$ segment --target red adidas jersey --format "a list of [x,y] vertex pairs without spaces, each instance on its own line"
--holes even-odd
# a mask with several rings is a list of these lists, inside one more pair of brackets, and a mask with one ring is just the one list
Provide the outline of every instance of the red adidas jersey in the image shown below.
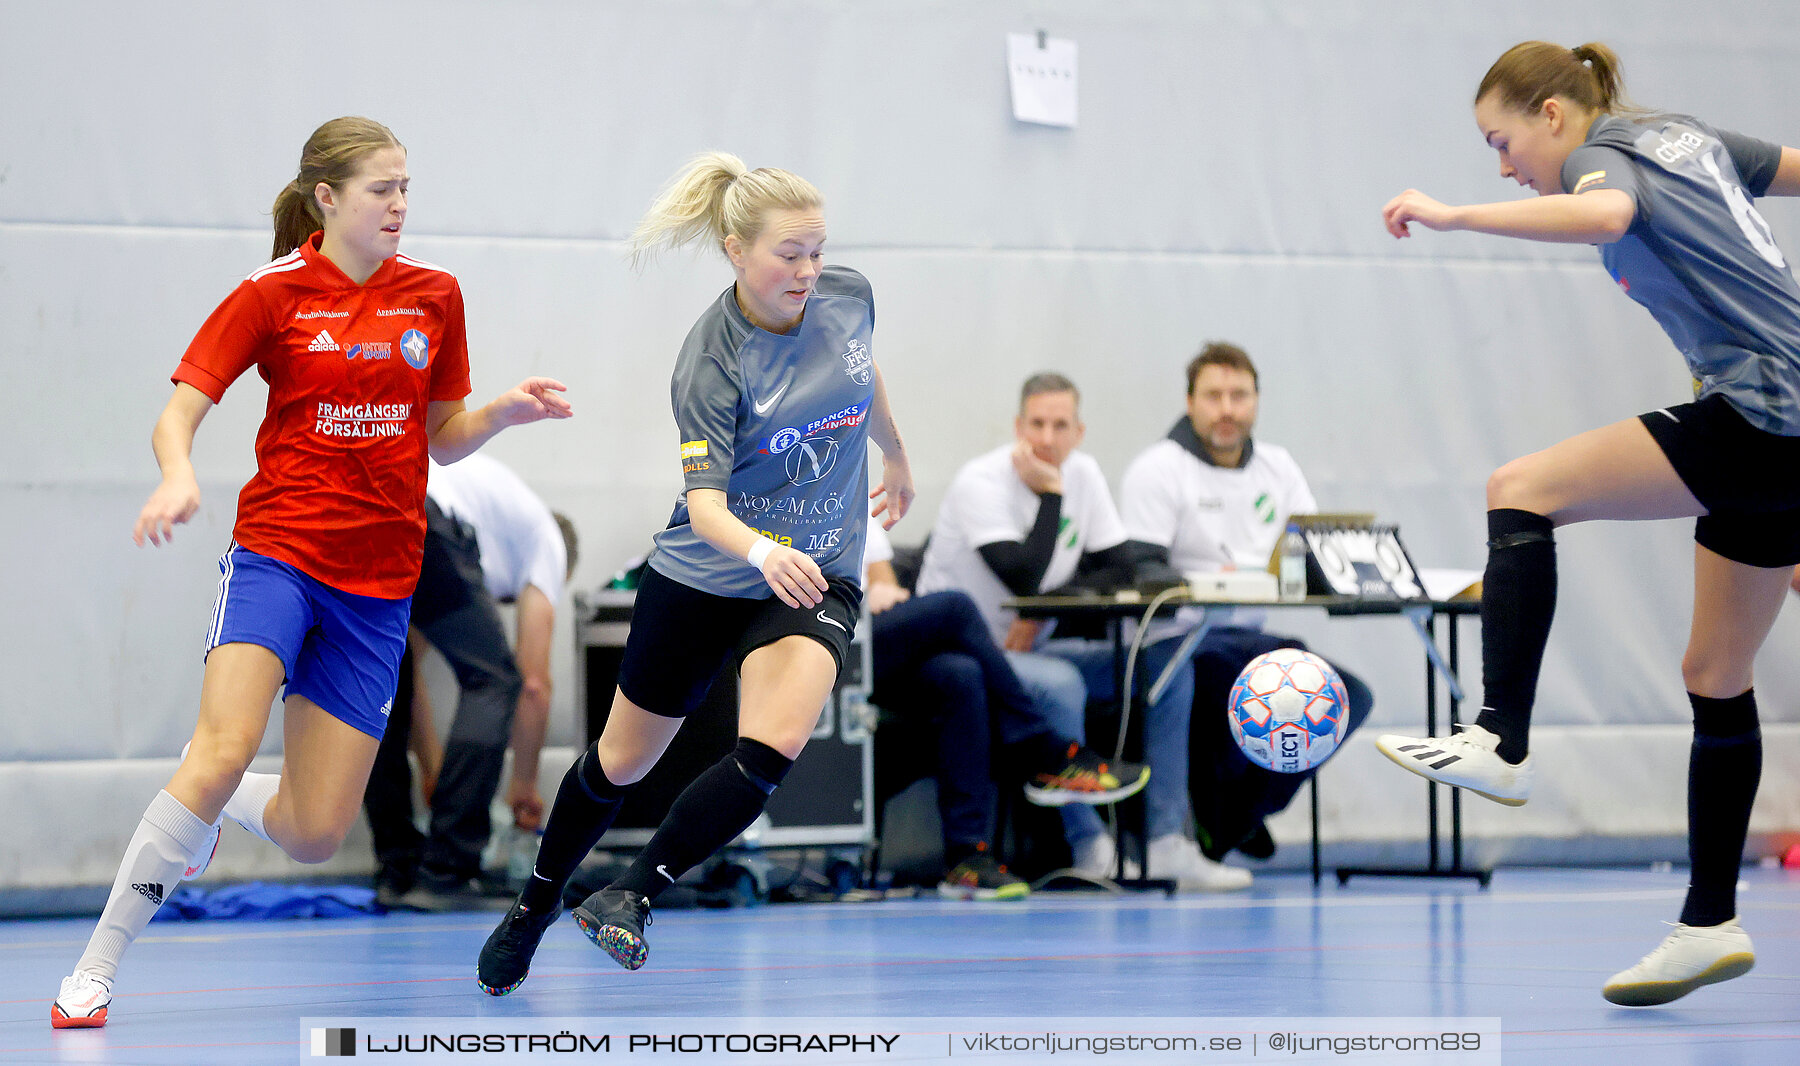
[[428,460],[427,403],[460,400],[470,393],[463,301],[456,279],[448,272],[399,254],[387,260],[359,287],[318,251],[316,232],[303,247],[250,274],[215,310],[192,341],[171,379],[197,387],[217,404],[233,380],[254,365],[269,387],[266,413],[256,439],[257,471],[240,493],[234,537],[251,550],[291,564],[327,585],[349,593],[392,599],[411,595],[421,569]]

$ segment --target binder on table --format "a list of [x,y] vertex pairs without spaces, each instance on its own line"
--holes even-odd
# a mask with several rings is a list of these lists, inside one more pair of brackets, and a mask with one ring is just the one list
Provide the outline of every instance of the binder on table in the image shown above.
[[[1372,513],[1323,513],[1291,516],[1289,520],[1299,525],[1307,546],[1307,596],[1339,596],[1386,600],[1429,600],[1417,570],[1399,538],[1397,525],[1376,523]],[[1279,572],[1279,542],[1268,563],[1270,572]]]

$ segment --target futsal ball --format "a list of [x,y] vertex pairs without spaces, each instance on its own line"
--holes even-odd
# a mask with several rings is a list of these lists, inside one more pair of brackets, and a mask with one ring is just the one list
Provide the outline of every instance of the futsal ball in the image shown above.
[[1318,767],[1336,750],[1348,727],[1348,701],[1343,682],[1334,669],[1319,656],[1299,649],[1283,648],[1257,656],[1244,669],[1231,689],[1228,701],[1229,723],[1235,742],[1253,763],[1276,772],[1301,773]]

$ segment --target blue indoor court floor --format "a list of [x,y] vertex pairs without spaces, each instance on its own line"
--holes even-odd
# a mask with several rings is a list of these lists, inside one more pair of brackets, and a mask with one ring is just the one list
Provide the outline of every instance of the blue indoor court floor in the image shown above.
[[1800,1063],[1800,871],[1746,869],[1739,913],[1758,951],[1756,968],[1746,976],[1658,1008],[1614,1008],[1598,994],[1602,981],[1655,946],[1679,910],[1684,871],[1502,868],[1485,891],[1471,881],[1368,877],[1316,888],[1301,874],[1263,874],[1250,893],[1231,896],[1041,893],[1022,903],[960,903],[933,898],[660,912],[648,933],[652,953],[644,970],[624,972],[588,943],[566,915],[549,933],[528,981],[508,998],[487,998],[473,982],[474,958],[497,915],[394,915],[354,920],[156,923],[127,956],[106,1029],[58,1032],[48,1026],[48,1003],[92,930],[90,918],[0,923],[0,1062],[167,1063],[301,1062],[301,1018],[752,1017],[1219,1018],[1499,1017],[1507,1065]]

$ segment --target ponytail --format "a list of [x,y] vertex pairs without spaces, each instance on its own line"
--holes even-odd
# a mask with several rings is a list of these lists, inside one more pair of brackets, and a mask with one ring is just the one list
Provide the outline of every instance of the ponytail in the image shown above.
[[365,156],[381,150],[404,147],[387,127],[371,119],[359,117],[343,117],[328,121],[313,132],[305,144],[296,177],[280,190],[273,204],[273,237],[272,258],[279,258],[295,250],[323,225],[323,215],[315,196],[316,186],[321,183],[337,188],[350,181]]
[[1644,112],[1628,100],[1624,94],[1621,64],[1615,52],[1603,43],[1590,42],[1571,49],[1544,41],[1527,41],[1506,51],[1485,74],[1474,97],[1476,103],[1493,95],[1498,103],[1523,114],[1535,114],[1550,97],[1560,97],[1590,112],[1635,114]]
[[823,206],[823,197],[813,185],[792,172],[771,168],[748,169],[739,157],[723,152],[709,152],[692,159],[669,183],[636,226],[628,242],[633,265],[640,265],[662,247],[677,248],[703,237],[724,253],[726,238],[734,236],[745,245],[754,241],[773,209],[816,210]]
[[271,258],[279,258],[295,250],[317,229],[323,225],[315,199],[310,193],[301,190],[297,181],[290,181],[277,195],[272,209],[274,236]]
[[669,182],[634,229],[628,243],[634,265],[640,265],[661,247],[676,248],[698,239],[707,238],[723,249],[724,239],[728,234],[724,210],[725,195],[731,185],[749,171],[739,157],[723,152],[708,152],[694,158]]
[[1618,56],[1606,45],[1595,42],[1590,42],[1571,49],[1571,55],[1579,62],[1587,66],[1594,75],[1600,102],[1599,110],[1611,113],[1616,109],[1625,110],[1635,110],[1626,99],[1623,90],[1622,73]]

